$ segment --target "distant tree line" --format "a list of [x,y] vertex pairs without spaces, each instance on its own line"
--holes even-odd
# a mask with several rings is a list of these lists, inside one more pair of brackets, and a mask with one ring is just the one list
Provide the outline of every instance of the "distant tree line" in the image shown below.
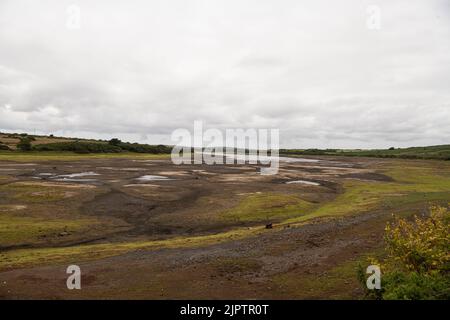
[[158,144],[160,145],[153,145],[134,143],[123,142],[117,138],[113,138],[107,143],[110,145],[115,147],[119,147],[121,150],[125,151],[141,153],[151,153],[162,154],[171,153],[172,149],[172,147],[164,145]]
[[25,149],[21,146],[19,147],[22,141],[17,145],[18,149],[25,151],[31,150],[36,151],[69,151],[79,153],[110,153],[131,152],[142,153],[163,154],[167,154],[171,152],[171,147],[163,145],[152,145],[133,143],[129,143],[123,142],[116,138],[113,138],[108,143],[100,142],[89,142],[83,141],[61,142],[35,145],[30,149]]
[[10,150],[10,148],[6,145],[4,144],[0,141],[0,150]]
[[296,149],[280,149],[280,154],[293,155],[325,155],[334,154],[338,152],[338,150],[336,149],[306,149],[302,150]]
[[390,147],[389,149],[375,149],[371,150],[353,149],[280,149],[280,155],[295,156],[309,155],[318,156],[349,156],[366,157],[389,158],[412,159],[429,159],[450,160],[450,145],[442,145],[438,146],[419,147],[403,148]]
[[105,143],[73,141],[74,142],[60,142],[44,144],[35,145],[32,149],[34,151],[69,151],[79,153],[106,153],[121,152],[122,150],[118,147],[113,146]]

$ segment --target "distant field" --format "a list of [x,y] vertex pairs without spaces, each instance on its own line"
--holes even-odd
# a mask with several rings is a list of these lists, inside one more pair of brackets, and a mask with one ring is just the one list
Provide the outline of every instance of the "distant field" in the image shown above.
[[378,157],[385,158],[419,159],[427,159],[450,160],[450,145],[441,145],[437,146],[418,147],[402,148],[378,149],[367,150],[355,149],[280,149],[281,154],[293,156],[298,155],[319,155],[342,156]]
[[[59,137],[41,136],[37,136],[33,135],[34,139],[36,139],[30,142],[34,146],[44,144],[60,142],[72,142],[78,140],[89,142],[94,142],[95,140],[80,139],[70,138]],[[0,133],[0,143],[7,146],[12,150],[16,150],[16,146],[20,141],[21,135],[19,134]]]

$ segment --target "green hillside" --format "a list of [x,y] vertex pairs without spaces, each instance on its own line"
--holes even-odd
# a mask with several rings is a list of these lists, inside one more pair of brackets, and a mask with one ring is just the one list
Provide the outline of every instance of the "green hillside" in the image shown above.
[[343,156],[352,156],[373,157],[392,158],[415,159],[429,159],[450,160],[450,145],[439,145],[437,146],[401,148],[377,149],[366,150],[358,149],[281,149],[280,154],[292,156],[299,155],[320,155]]

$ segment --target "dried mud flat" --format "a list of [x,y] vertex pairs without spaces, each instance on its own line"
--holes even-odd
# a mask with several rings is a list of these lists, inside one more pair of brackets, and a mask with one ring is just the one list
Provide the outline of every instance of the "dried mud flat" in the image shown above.
[[[30,229],[27,234],[15,234],[8,229],[9,236],[0,236],[0,259],[4,259],[0,273],[0,299],[30,298],[59,299],[82,298],[160,299],[175,298],[242,298],[246,299],[263,298],[277,299],[359,297],[362,292],[354,277],[350,277],[347,270],[340,275],[336,267],[349,265],[365,254],[381,248],[384,225],[391,217],[392,210],[373,209],[342,215],[318,215],[301,221],[302,217],[338,199],[344,192],[345,182],[389,183],[395,180],[379,170],[389,161],[377,159],[316,157],[316,161],[281,162],[279,174],[270,176],[261,175],[257,165],[174,165],[168,160],[96,159],[72,161],[45,161],[37,163],[19,163],[0,161],[0,213],[26,221],[57,221],[50,227],[44,224],[38,230]],[[132,248],[97,258],[90,254],[104,245],[152,243],[152,241],[163,244],[154,248]],[[82,290],[66,290],[66,267],[70,264],[80,265],[82,272]],[[89,254],[66,255],[62,258],[45,258],[46,249],[72,250],[89,246]],[[37,251],[45,257],[40,260],[31,260],[27,257]],[[311,183],[287,183],[292,181],[305,181]]]

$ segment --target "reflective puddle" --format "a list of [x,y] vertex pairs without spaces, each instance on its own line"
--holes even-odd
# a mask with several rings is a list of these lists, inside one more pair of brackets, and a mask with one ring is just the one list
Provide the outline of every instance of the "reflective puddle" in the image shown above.
[[136,178],[136,180],[143,181],[159,181],[174,180],[172,179],[167,178],[169,177],[155,175],[146,175]]
[[300,184],[311,185],[318,186],[321,184],[319,183],[310,181],[302,180],[296,180],[294,181],[289,181],[285,183],[288,184]]
[[100,174],[90,171],[89,172],[85,172],[69,174],[59,175],[58,174],[57,178],[75,178],[87,176],[96,176]]
[[56,175],[52,173],[40,173],[35,177],[34,178],[38,179],[42,179],[45,177],[47,177],[53,181],[70,182],[96,182],[97,180],[98,179],[87,178],[83,178],[81,177],[97,176],[100,174],[90,171],[86,172],[68,174]]

